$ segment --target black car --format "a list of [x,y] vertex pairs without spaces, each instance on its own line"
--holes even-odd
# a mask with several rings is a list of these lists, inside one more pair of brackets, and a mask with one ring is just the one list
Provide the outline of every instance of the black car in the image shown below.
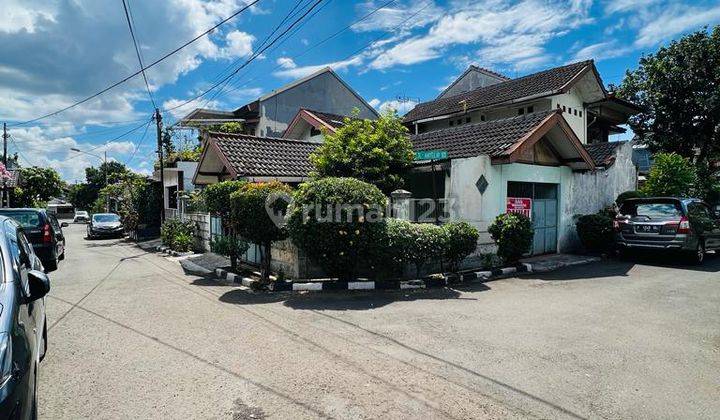
[[35,253],[42,262],[46,272],[56,271],[59,261],[65,259],[65,239],[62,228],[69,225],[65,222],[59,223],[55,215],[48,213],[45,209],[22,208],[6,208],[0,210],[0,215],[10,217],[14,219],[23,227],[28,238],[34,249]]
[[87,238],[92,239],[102,237],[119,237],[124,235],[124,229],[119,215],[112,213],[98,213],[93,215],[90,222],[87,227]]
[[704,202],[698,199],[686,198],[659,197],[630,199],[624,201],[620,207],[618,216],[614,222],[616,244],[622,254],[632,250],[640,249],[677,251],[685,253],[695,263],[702,263],[707,251],[720,249],[720,217]]
[[50,283],[46,274],[41,271],[42,266],[29,243],[20,224],[8,217],[0,216],[0,313],[0,420],[11,419],[28,419],[37,417],[37,389],[38,367],[47,350],[47,328],[44,297],[50,289]]

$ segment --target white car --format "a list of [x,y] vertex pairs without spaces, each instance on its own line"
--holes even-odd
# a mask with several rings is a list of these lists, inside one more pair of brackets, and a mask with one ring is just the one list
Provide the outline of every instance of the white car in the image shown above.
[[90,217],[87,211],[76,211],[73,220],[74,223],[87,223],[90,221]]

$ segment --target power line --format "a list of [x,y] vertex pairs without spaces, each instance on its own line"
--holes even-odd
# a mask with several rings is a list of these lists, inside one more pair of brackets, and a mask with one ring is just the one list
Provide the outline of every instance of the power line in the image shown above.
[[[330,40],[349,29],[369,18],[380,10],[396,2],[398,0],[390,0],[374,9],[365,15],[342,28],[329,36],[305,49],[300,53],[290,57],[293,60],[301,57]],[[225,93],[227,94],[246,86],[251,82],[263,76],[259,75],[248,80],[242,84],[236,84],[229,90]],[[427,3],[426,5],[408,18],[403,21],[392,30],[395,30],[414,17],[431,4]],[[277,65],[265,74],[270,73],[278,69],[282,68],[282,65]],[[375,42],[379,39],[379,37],[374,39],[368,44],[365,45],[361,50]],[[384,32],[388,33],[391,31],[386,31]],[[349,56],[355,55],[354,53]]]
[[124,163],[126,167],[134,158],[140,146],[144,141],[146,137],[149,127],[153,120],[154,119],[150,119],[145,126],[145,128],[142,136],[138,142],[136,142],[135,147],[131,155]]
[[[88,152],[107,146],[107,143],[113,142],[118,140],[138,130],[147,124],[145,121],[144,123],[137,126],[112,139],[108,140],[103,144],[97,146],[88,150],[83,151]],[[76,152],[74,155],[60,161],[60,162],[64,162],[68,160],[72,159],[80,155]],[[152,121],[152,117],[149,121],[150,122]]]
[[24,125],[57,115],[65,111],[75,107],[101,95],[106,92],[126,82],[146,70],[158,64],[208,34],[212,32],[219,27],[236,16],[242,13],[262,0],[254,0],[237,11],[228,17],[222,20],[217,24],[158,59],[134,73],[87,97],[70,105],[50,113],[25,121],[13,124],[11,126],[17,126]]
[[140,69],[145,85],[148,95],[153,106],[153,108],[157,108],[156,104],[149,85],[145,71],[142,56],[138,44],[136,36],[134,32],[132,20],[130,16],[129,7],[129,1],[123,0],[122,1],[125,15],[129,30],[133,43],[138,61],[140,65]]
[[9,137],[16,149],[16,152],[26,163],[32,167],[36,166],[25,156],[17,145],[14,136],[11,134],[9,134]]
[[287,28],[267,45],[261,49],[260,49],[241,65],[228,75],[207,89],[192,98],[187,100],[180,104],[162,110],[166,112],[174,110],[184,106],[201,98],[211,91],[213,90],[232,77],[252,62],[266,50],[276,43],[281,38],[301,21],[316,7],[324,0],[316,0],[314,4],[307,10]]

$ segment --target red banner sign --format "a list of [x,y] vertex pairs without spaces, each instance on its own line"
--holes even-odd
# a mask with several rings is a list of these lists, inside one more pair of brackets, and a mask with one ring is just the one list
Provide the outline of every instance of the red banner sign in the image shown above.
[[532,210],[532,199],[528,198],[508,197],[506,204],[506,213],[519,213],[524,215],[529,218],[531,218]]

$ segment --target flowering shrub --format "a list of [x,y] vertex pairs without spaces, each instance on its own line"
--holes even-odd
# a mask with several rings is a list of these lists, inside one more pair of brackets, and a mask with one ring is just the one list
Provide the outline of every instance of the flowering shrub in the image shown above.
[[386,198],[376,186],[353,178],[334,178],[330,177],[301,184],[295,194],[293,203],[288,209],[287,225],[292,241],[329,274],[347,280],[356,277],[361,263],[372,263],[384,247],[378,245],[384,230],[383,212],[386,205]]
[[515,213],[506,213],[498,216],[489,227],[488,231],[498,246],[497,254],[507,263],[511,263],[515,262],[524,254],[528,252],[531,248],[534,232],[532,224],[529,218],[521,214]]
[[446,241],[443,253],[443,257],[449,264],[449,269],[454,272],[458,271],[460,264],[465,258],[476,250],[479,234],[478,230],[474,227],[466,222],[462,221],[454,221],[441,225],[446,236]]

